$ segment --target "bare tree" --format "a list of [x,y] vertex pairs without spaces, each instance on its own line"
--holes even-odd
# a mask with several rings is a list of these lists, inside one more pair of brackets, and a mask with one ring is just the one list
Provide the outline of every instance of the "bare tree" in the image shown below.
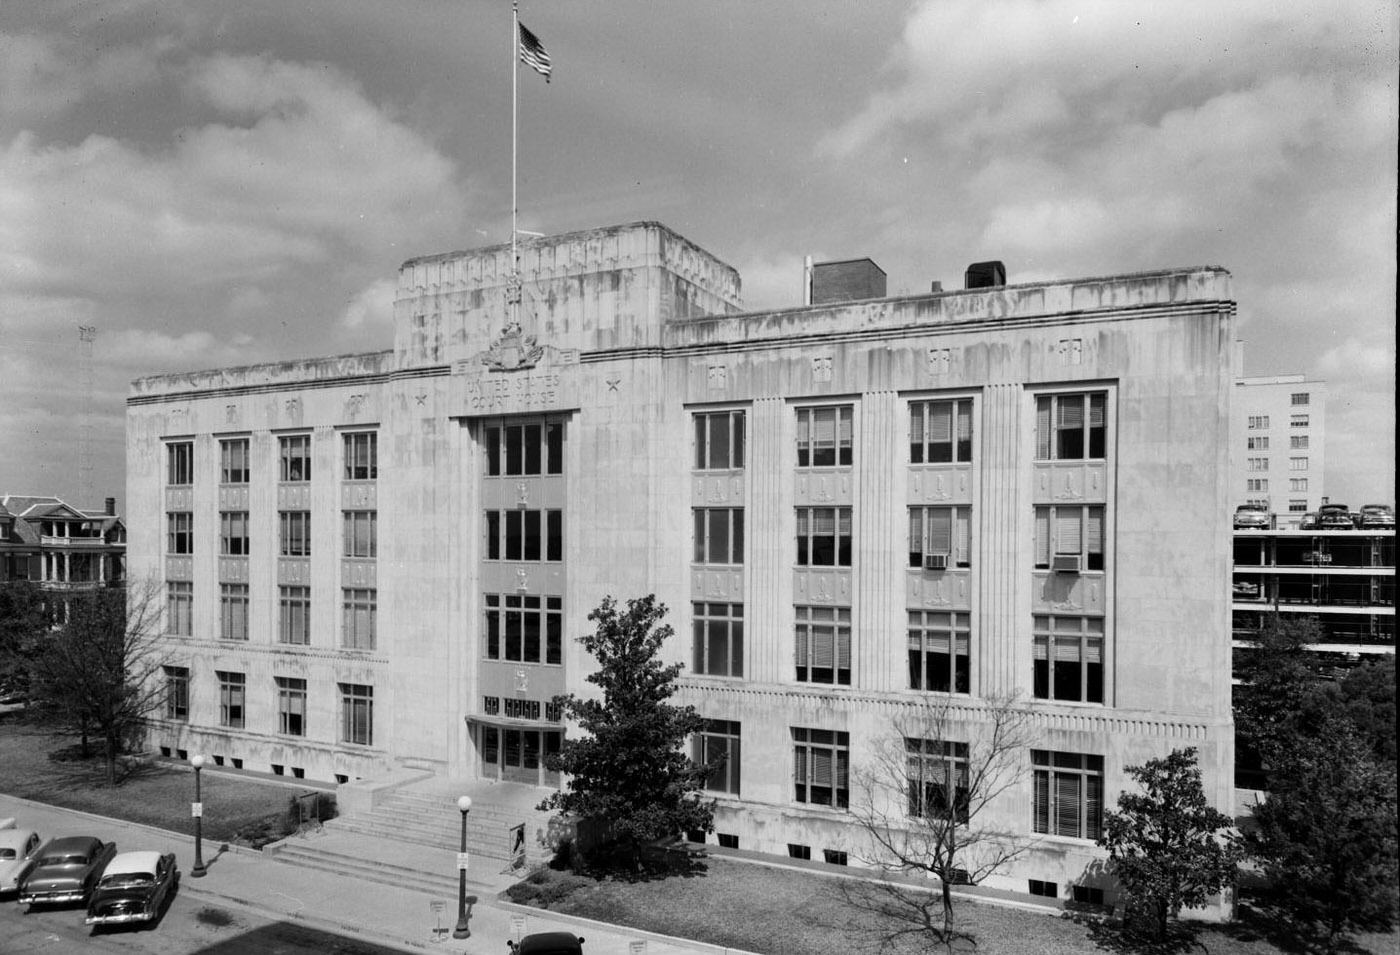
[[1025,751],[1031,739],[1027,712],[1013,695],[966,702],[931,696],[909,713],[895,720],[892,733],[878,741],[865,761],[854,772],[851,810],[869,847],[861,860],[890,872],[931,875],[941,883],[941,922],[936,919],[929,893],[890,882],[882,886],[885,914],[897,914],[946,943],[956,936],[952,889],[955,884],[978,884],[1026,852],[1032,846],[996,805],[1001,796],[1019,783],[1026,773]]
[[160,641],[162,610],[160,586],[146,582],[128,581],[75,594],[68,603],[66,623],[46,642],[38,661],[37,669],[42,695],[61,712],[86,739],[90,732],[102,740],[109,784],[117,782],[116,763],[124,743],[143,728],[146,717],[161,706],[166,696],[161,670],[165,657]]

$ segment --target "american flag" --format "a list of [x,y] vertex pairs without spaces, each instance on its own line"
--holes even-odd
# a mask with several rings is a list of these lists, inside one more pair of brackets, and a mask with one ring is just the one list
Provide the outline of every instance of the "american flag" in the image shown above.
[[545,77],[548,84],[552,70],[551,58],[539,40],[523,23],[519,23],[519,38],[520,60]]

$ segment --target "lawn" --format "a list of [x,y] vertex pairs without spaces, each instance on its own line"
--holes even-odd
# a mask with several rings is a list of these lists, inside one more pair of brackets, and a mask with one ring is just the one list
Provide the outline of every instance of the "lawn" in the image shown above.
[[[920,955],[934,951],[976,952],[980,955],[1085,955],[1104,952],[1217,953],[1237,955],[1298,955],[1313,950],[1293,937],[1279,923],[1248,915],[1230,927],[1190,923],[1174,944],[1141,950],[1124,944],[1116,932],[1094,920],[1078,916],[1044,914],[960,899],[955,906],[959,930],[968,936],[946,949],[922,934],[912,922],[892,915],[885,894],[872,883],[712,857],[683,874],[651,879],[586,878],[544,869],[532,876],[534,886],[517,885],[508,892],[517,901],[616,924],[771,955]],[[1398,951],[1395,934],[1363,936],[1352,955],[1382,955]]]
[[[115,787],[107,785],[105,761],[98,754],[87,760],[77,758],[77,738],[72,734],[53,730],[33,714],[13,712],[0,717],[0,791],[16,797],[169,829],[188,828],[193,789],[192,773],[146,762],[132,766]],[[259,845],[280,837],[286,829],[286,819],[294,795],[308,790],[205,772],[203,831],[209,841]]]

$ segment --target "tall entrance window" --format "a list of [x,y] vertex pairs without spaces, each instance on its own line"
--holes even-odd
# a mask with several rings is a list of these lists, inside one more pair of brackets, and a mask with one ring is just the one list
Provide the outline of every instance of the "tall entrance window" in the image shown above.
[[478,750],[481,775],[486,778],[553,787],[560,785],[560,774],[549,770],[546,765],[547,756],[559,753],[563,734],[560,730],[507,727],[484,724],[477,727]]

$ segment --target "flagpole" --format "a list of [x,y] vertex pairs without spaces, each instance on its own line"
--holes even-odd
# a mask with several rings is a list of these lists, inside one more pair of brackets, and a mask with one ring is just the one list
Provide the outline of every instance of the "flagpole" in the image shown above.
[[511,326],[518,324],[518,310],[521,294],[518,261],[518,209],[517,186],[518,126],[518,86],[519,34],[518,0],[513,0],[513,8],[511,48],[512,100],[512,219],[510,272],[508,298]]

